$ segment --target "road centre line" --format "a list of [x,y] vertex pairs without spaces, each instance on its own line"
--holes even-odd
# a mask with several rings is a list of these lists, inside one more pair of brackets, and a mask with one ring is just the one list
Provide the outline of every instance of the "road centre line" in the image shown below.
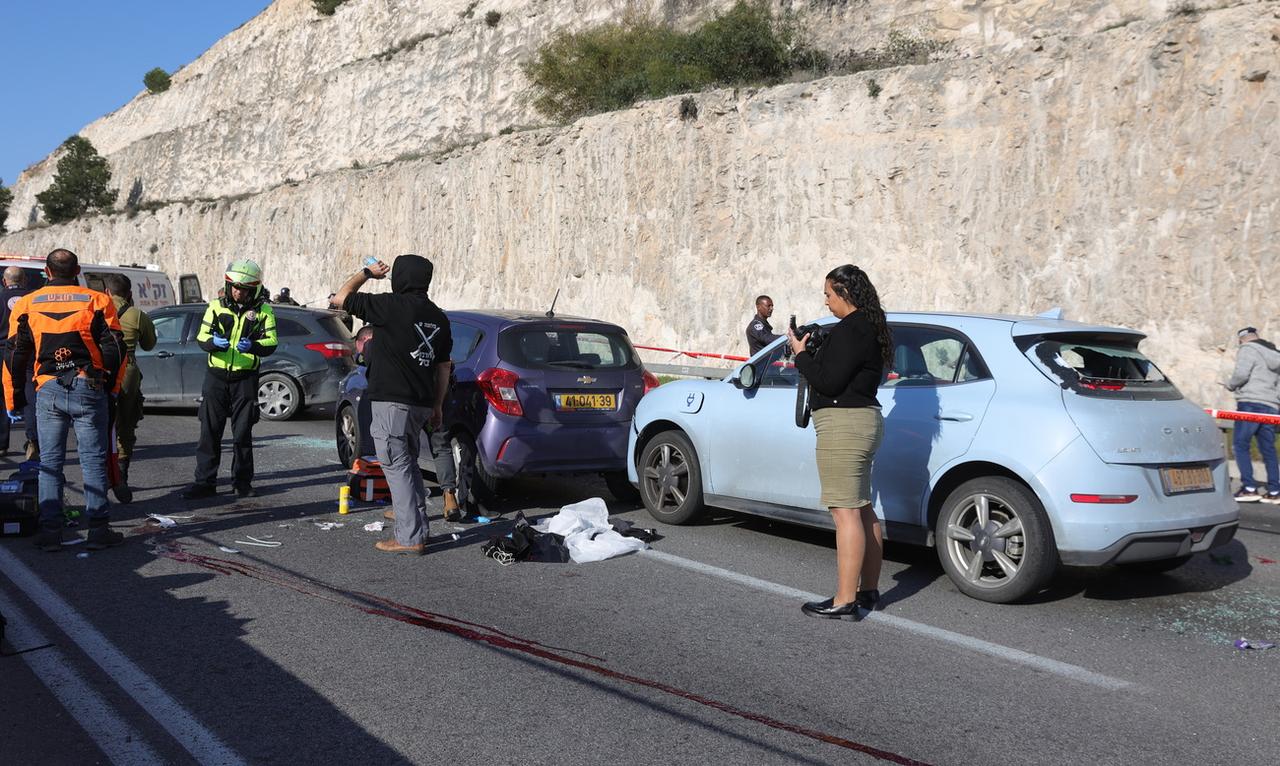
[[0,548],[0,570],[39,608],[157,722],[198,762],[207,766],[237,766],[247,763],[201,723],[144,671],[127,657],[87,620],[8,550]]
[[[1076,681],[1111,690],[1131,689],[1136,686],[1132,682],[1100,674],[1085,668],[922,623],[876,610],[868,615],[863,621],[904,631],[1033,668]],[[640,555],[679,567],[733,582],[757,590],[783,596],[799,601],[821,600],[822,596],[652,549],[640,551]]]
[[[107,701],[75,671],[66,655],[55,646],[19,655],[112,763],[163,766],[164,761],[145,740],[142,735],[115,712]],[[9,621],[6,630],[7,641],[17,650],[49,643],[22,609],[0,591],[0,609]]]

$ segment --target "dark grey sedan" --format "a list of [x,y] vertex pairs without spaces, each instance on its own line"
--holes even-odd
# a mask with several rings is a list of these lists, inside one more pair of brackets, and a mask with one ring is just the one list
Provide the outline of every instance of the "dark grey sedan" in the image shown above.
[[[273,304],[279,340],[278,350],[262,362],[258,398],[261,417],[271,420],[287,420],[309,405],[331,404],[338,399],[339,384],[346,375],[355,369],[353,339],[339,312]],[[177,407],[198,406],[208,358],[195,341],[205,304],[189,304],[161,308],[149,313],[156,327],[157,343],[151,351],[137,351],[137,362],[144,377],[142,389],[148,406]]]

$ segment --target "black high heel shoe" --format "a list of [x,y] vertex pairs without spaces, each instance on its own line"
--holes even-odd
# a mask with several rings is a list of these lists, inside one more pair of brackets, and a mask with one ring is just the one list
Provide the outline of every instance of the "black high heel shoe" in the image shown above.
[[861,620],[863,616],[856,601],[835,606],[831,597],[823,601],[807,602],[802,607],[802,612],[808,616],[820,618],[835,619],[842,619],[854,621]]
[[880,593],[877,589],[857,591],[853,604],[867,611],[872,611],[880,600]]

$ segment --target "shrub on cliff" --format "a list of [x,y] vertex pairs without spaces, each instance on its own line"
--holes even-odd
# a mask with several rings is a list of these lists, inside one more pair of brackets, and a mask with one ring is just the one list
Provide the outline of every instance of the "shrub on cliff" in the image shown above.
[[3,179],[0,179],[0,234],[6,233],[7,229],[5,225],[9,208],[13,198],[12,191],[3,185]]
[[47,190],[35,195],[46,219],[53,224],[71,220],[93,209],[109,208],[117,193],[107,187],[112,176],[106,159],[101,157],[88,139],[75,135],[66,140],[61,148],[64,154],[58,161],[53,183]]
[[338,7],[347,0],[313,0],[313,5],[320,14],[327,16],[332,16]]
[[143,79],[144,85],[151,94],[161,93],[168,90],[171,84],[171,79],[169,74],[162,68],[156,67],[146,73]]
[[806,45],[788,18],[775,18],[767,2],[739,0],[733,7],[691,32],[683,33],[641,16],[632,16],[619,23],[603,25],[577,33],[561,33],[541,47],[524,69],[533,86],[533,106],[546,116],[568,121],[585,114],[623,109],[638,100],[694,91],[715,85],[761,84],[779,81],[798,69],[807,69],[825,61],[825,56]]

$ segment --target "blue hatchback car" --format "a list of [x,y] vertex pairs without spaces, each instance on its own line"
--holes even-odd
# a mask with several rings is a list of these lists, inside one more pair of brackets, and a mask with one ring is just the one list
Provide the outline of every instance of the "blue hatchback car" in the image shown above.
[[[642,366],[625,330],[617,325],[585,318],[514,311],[447,311],[453,334],[453,381],[443,417],[457,464],[473,469],[474,487],[489,495],[498,493],[501,480],[519,475],[600,473],[615,496],[634,499],[635,491],[626,476],[628,430],[638,401],[659,382]],[[337,447],[340,460],[349,467],[355,458],[373,454],[368,403],[363,396],[367,384],[363,364],[343,382],[335,415]],[[371,329],[356,334],[358,353]]]
[[[1061,564],[1081,566],[1120,564],[1157,572],[1178,567],[1198,552],[1228,543],[1235,534],[1239,512],[1230,492],[1223,441],[1213,420],[1182,394],[1138,348],[1142,333],[1041,317],[890,313],[896,359],[879,392],[886,432],[872,469],[872,501],[889,539],[934,546],[945,570],[965,594],[991,602],[1017,601],[1041,589]],[[796,426],[797,374],[783,339],[762,351],[721,381],[674,381],[646,397],[637,409],[629,447],[629,474],[649,512],[661,522],[690,522],[708,505],[814,526],[832,527],[831,515],[820,505],[813,428]]]

